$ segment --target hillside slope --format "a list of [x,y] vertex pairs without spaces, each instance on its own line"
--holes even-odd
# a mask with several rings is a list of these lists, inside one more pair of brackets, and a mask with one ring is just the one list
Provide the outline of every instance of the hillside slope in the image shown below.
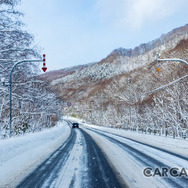
[[89,120],[96,124],[113,125],[120,125],[127,128],[140,128],[144,129],[149,128],[156,129],[175,126],[178,129],[188,127],[188,90],[187,77],[183,79],[179,82],[159,92],[148,95],[141,96],[141,94],[157,88],[161,86],[188,74],[188,66],[179,62],[170,62],[160,63],[161,70],[157,73],[156,66],[157,53],[160,53],[160,58],[181,58],[188,61],[188,24],[182,27],[177,28],[155,40],[138,46],[133,49],[126,49],[120,48],[115,50],[108,56],[99,62],[84,66],[74,67],[68,71],[64,69],[60,71],[54,71],[51,77],[51,72],[42,76],[48,78],[51,82],[52,89],[56,91],[61,99],[65,101],[71,101],[72,106],[63,108],[64,113],[73,114]]

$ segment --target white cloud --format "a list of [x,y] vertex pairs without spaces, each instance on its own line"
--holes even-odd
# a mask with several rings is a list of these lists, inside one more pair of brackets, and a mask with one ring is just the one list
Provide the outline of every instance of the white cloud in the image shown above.
[[138,28],[142,27],[144,24],[149,22],[150,23],[155,22],[164,18],[167,16],[171,15],[174,11],[173,2],[171,5],[171,0],[133,0],[132,3],[129,8],[127,13],[125,16],[125,20],[131,27]]
[[121,17],[123,14],[124,9],[123,6],[125,2],[125,0],[116,0],[118,1],[110,0],[97,0],[96,7],[98,9],[100,16],[101,22],[105,22],[107,21],[111,22],[116,21],[121,18]]
[[127,25],[132,28],[137,28],[137,29],[141,28],[146,24],[156,22],[169,16],[175,13],[185,4],[187,0],[115,0],[117,1],[111,0],[97,0],[97,9],[99,10],[100,14],[101,21],[104,22],[113,23],[114,26],[123,27],[127,26]]

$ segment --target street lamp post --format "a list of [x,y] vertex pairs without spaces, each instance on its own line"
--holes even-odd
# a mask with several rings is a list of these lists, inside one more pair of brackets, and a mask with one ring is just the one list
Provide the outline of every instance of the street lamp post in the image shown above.
[[43,59],[39,60],[26,60],[20,61],[15,64],[14,65],[11,70],[10,75],[9,85],[10,89],[9,88],[10,94],[9,98],[10,104],[9,103],[10,107],[9,105],[10,117],[9,124],[10,134],[9,132],[11,138],[12,129],[11,131],[12,127],[12,75],[14,70],[16,66],[22,63],[26,63],[31,62],[33,63],[38,62],[43,62],[43,68],[42,68],[44,72],[45,72],[47,68],[45,66],[45,55],[43,55]]
[[158,72],[160,70],[159,65],[159,61],[165,62],[168,61],[178,61],[186,64],[187,66],[188,64],[188,62],[187,62],[184,60],[178,58],[176,59],[177,58],[171,59],[160,59],[158,54],[157,57],[158,55],[157,60],[157,68],[156,68]]
[[[178,58],[168,59],[161,59],[159,58],[159,54],[157,54],[157,66],[156,70],[159,71],[160,71],[159,63],[160,61],[164,62],[173,61],[178,61],[183,63],[187,65],[188,65],[188,62],[184,60]],[[162,86],[158,88],[148,92],[143,93],[142,95],[154,93],[155,92],[165,88],[183,79],[184,77],[185,79],[188,75],[186,75],[172,82]],[[164,106],[163,109],[163,127],[165,128],[164,113]],[[163,97],[163,102],[164,100],[164,95]]]

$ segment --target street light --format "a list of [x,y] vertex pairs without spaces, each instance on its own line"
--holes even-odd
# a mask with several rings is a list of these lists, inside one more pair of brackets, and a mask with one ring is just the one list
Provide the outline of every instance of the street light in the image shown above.
[[9,106],[10,110],[10,119],[9,124],[10,134],[9,132],[11,138],[11,134],[12,130],[11,132],[12,122],[12,75],[14,70],[16,66],[22,63],[26,63],[30,62],[34,63],[39,62],[43,62],[43,65],[42,70],[45,72],[47,69],[45,65],[46,65],[45,62],[45,54],[43,54],[43,59],[37,60],[24,60],[20,61],[13,65],[13,66],[10,73],[9,88],[10,86],[10,94],[9,98],[10,102],[10,108]]
[[160,71],[159,62],[160,61],[164,62],[171,61],[179,61],[185,63],[187,66],[188,64],[188,62],[184,61],[186,60],[178,59],[179,58],[175,59],[177,58],[171,59],[161,59],[159,58],[159,54],[157,54],[157,66],[156,70],[159,71]]

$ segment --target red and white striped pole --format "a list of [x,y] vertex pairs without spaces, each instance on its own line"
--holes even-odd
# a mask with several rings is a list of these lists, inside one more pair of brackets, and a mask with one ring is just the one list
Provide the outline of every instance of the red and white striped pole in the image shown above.
[[47,55],[43,54],[43,65],[42,70],[45,72],[47,69],[45,61],[46,61],[46,56]]

